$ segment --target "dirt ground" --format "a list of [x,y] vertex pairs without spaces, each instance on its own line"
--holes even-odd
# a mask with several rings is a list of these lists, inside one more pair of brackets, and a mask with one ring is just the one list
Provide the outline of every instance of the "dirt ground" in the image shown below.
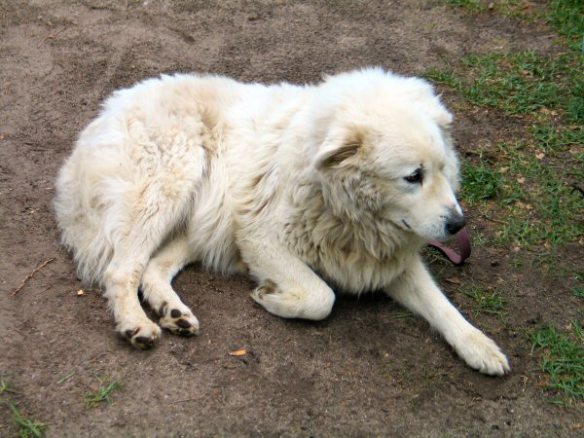
[[[544,26],[491,14],[472,15],[438,1],[288,1],[254,2],[185,0],[171,2],[151,1],[45,0],[22,2],[0,0],[0,376],[16,391],[10,395],[24,415],[47,424],[47,436],[177,436],[575,436],[582,432],[583,412],[550,404],[543,390],[539,363],[523,330],[537,323],[575,318],[578,305],[568,286],[513,264],[508,255],[487,245],[477,248],[470,262],[458,269],[436,261],[431,266],[449,296],[466,315],[493,336],[509,355],[514,371],[506,378],[488,378],[468,369],[427,325],[382,296],[367,295],[357,299],[339,296],[331,317],[319,323],[281,320],[268,314],[248,298],[253,282],[242,276],[224,278],[191,266],[178,277],[175,287],[201,321],[201,336],[184,340],[166,333],[157,348],[147,352],[135,351],[115,335],[105,301],[98,291],[86,288],[83,297],[69,255],[61,248],[51,208],[55,175],[82,127],[95,115],[100,101],[113,90],[161,72],[201,71],[225,74],[245,81],[317,81],[321,75],[367,65],[381,65],[406,74],[421,74],[431,66],[442,66],[466,54],[533,48],[551,50],[551,31]],[[472,303],[456,290],[460,282],[494,280],[507,299],[509,320],[505,323],[487,315],[474,315]],[[463,154],[508,128],[505,118],[486,117],[480,112],[457,113],[456,136]],[[116,379],[122,386],[111,403],[88,408],[84,394],[97,389],[102,378]],[[18,434],[7,405],[0,405],[0,437]],[[50,259],[17,293],[12,293],[36,266]],[[243,347],[248,354],[236,358],[228,353]]]

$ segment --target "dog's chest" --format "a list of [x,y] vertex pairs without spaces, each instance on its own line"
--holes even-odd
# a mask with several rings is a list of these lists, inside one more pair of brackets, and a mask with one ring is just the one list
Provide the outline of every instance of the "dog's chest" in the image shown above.
[[357,224],[346,222],[323,213],[319,215],[301,215],[286,225],[284,234],[287,246],[300,258],[332,285],[344,292],[358,293],[380,289],[387,286],[403,272],[410,257],[415,253],[411,248],[398,246],[386,236],[380,236],[379,230],[362,228]]

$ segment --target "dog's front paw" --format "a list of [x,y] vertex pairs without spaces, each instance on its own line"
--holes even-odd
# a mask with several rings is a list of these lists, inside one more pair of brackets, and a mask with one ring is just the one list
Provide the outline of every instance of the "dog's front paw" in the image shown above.
[[187,306],[182,305],[173,307],[172,308],[164,303],[162,307],[159,311],[161,317],[159,321],[160,326],[167,329],[175,334],[183,336],[191,336],[199,334],[199,322]]
[[161,330],[158,325],[149,320],[145,320],[137,324],[126,324],[118,327],[118,332],[136,348],[144,350],[153,348],[160,338],[161,334]]
[[321,320],[325,318],[330,314],[335,298],[334,294],[330,288],[321,286],[310,289],[310,291],[299,288],[284,289],[271,280],[266,280],[251,293],[252,299],[262,306],[269,312],[275,315],[286,318],[299,318],[313,320]]
[[484,374],[502,376],[510,371],[510,365],[507,359],[495,342],[482,333],[480,330],[476,329],[465,336],[460,343],[455,347],[457,352],[471,368],[475,369]]

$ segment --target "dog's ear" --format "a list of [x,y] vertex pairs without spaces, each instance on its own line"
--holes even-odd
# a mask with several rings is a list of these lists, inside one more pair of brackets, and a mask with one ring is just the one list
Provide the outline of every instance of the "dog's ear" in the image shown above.
[[449,128],[453,120],[453,116],[446,108],[441,101],[441,97],[437,94],[432,84],[423,79],[417,78],[406,78],[402,91],[410,94],[411,98],[419,103],[420,109],[433,119],[441,128]]
[[363,130],[354,126],[349,132],[329,134],[320,147],[315,159],[315,164],[318,169],[323,169],[336,167],[358,154],[363,147],[365,140],[365,135]]
[[453,116],[443,105],[440,100],[438,96],[435,96],[431,102],[424,109],[427,113],[441,128],[445,129],[449,129],[451,125],[453,120]]

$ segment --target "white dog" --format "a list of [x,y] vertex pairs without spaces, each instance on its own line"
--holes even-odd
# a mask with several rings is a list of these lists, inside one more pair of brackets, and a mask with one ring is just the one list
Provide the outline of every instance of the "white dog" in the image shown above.
[[[329,77],[317,86],[243,84],[223,77],[194,75],[161,76],[114,93],[105,103],[102,112],[82,133],[73,152],[59,174],[55,206],[64,244],[73,252],[82,280],[103,285],[120,333],[138,348],[151,348],[161,335],[160,326],[183,336],[198,333],[198,320],[172,289],[171,280],[184,265],[195,261],[220,272],[249,272],[260,284],[252,293],[253,299],[273,314],[288,318],[322,319],[328,316],[336,298],[331,287],[353,294],[378,289],[421,316],[436,328],[469,366],[487,374],[502,375],[510,369],[506,358],[494,342],[464,319],[437,287],[418,254],[427,239],[446,239],[465,225],[461,209],[455,197],[458,181],[458,162],[447,133],[452,118],[426,81],[396,75],[379,69],[367,69]],[[147,318],[136,293],[140,287],[148,304],[160,314],[159,326]]]

